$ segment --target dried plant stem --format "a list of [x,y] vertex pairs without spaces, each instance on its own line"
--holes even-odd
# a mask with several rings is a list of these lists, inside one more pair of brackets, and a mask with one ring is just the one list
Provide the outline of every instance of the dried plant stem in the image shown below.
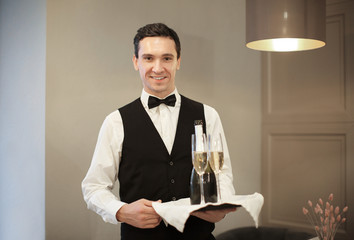
[[335,209],[332,204],[333,200],[333,194],[330,194],[328,200],[325,205],[321,198],[319,200],[315,207],[309,199],[308,204],[311,210],[307,210],[304,206],[303,208],[303,212],[306,216],[308,220],[314,227],[316,234],[320,240],[334,240],[334,237],[338,230],[341,223],[344,223],[347,219],[342,217],[344,213],[348,211],[348,206],[344,207],[341,213],[338,205]]
[[310,214],[306,214],[306,216],[308,220],[311,224],[313,226],[314,226],[316,234],[316,235],[320,236],[319,233],[319,231],[317,231],[316,226],[316,225],[313,218]]

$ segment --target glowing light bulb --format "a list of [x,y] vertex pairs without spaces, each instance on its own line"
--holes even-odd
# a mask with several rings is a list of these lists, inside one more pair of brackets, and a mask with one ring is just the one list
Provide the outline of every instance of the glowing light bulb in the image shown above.
[[284,52],[289,51],[294,51],[298,50],[298,39],[290,38],[280,38],[278,39],[273,39],[272,42],[273,47],[274,51]]

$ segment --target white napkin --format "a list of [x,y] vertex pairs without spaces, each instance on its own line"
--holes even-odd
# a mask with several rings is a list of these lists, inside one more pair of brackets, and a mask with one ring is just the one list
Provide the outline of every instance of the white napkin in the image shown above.
[[256,227],[258,227],[258,217],[260,212],[263,205],[264,199],[262,195],[258,193],[255,193],[251,195],[235,195],[229,196],[220,203],[210,203],[194,205],[190,204],[190,198],[184,198],[177,201],[165,202],[166,203],[153,202],[152,205],[156,212],[162,217],[164,221],[173,226],[181,232],[183,232],[185,223],[190,215],[190,213],[197,210],[209,205],[213,205],[215,206],[225,204],[229,204],[240,205],[246,209],[254,220]]

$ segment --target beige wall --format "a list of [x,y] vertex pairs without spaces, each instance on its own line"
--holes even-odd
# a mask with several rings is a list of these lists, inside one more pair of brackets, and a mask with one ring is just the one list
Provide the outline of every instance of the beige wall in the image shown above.
[[[263,119],[262,128],[262,192],[266,200],[263,209],[263,225],[293,228],[314,233],[314,230],[302,213],[301,209],[309,199],[315,203],[320,198],[326,201],[330,193],[334,194],[334,206],[354,208],[354,202],[354,68],[354,1],[335,0],[327,3],[326,10],[327,17],[326,32],[326,46],[316,50],[291,53],[264,53],[262,60],[263,71],[262,86]],[[354,239],[354,211],[350,210],[344,216],[348,219],[337,232],[336,239]]]
[[[244,45],[245,33],[245,1],[226,0],[222,1],[203,0],[193,1],[138,0],[124,1],[107,0],[103,1],[86,0],[64,1],[47,0],[47,58],[46,123],[46,231],[47,239],[116,239],[119,232],[119,226],[104,223],[100,217],[87,209],[82,197],[80,184],[89,166],[100,126],[106,115],[139,96],[142,87],[138,74],[134,69],[131,60],[133,52],[132,40],[138,27],[153,22],[163,22],[176,30],[180,36],[182,44],[182,63],[176,82],[179,91],[185,95],[215,107],[218,111],[222,119],[232,160],[235,186],[238,194],[249,194],[260,190],[260,137],[261,133],[260,80],[260,53],[246,49]],[[216,233],[239,226],[253,225],[252,220],[242,209],[217,224]]]

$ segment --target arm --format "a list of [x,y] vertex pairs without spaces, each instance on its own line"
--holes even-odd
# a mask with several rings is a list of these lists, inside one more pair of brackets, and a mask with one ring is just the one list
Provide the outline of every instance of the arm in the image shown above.
[[104,221],[117,224],[116,213],[125,203],[122,202],[111,192],[117,179],[118,173],[121,148],[124,135],[121,118],[118,110],[107,117],[101,127],[96,146],[90,167],[82,183],[82,189],[83,195],[89,209],[94,211],[102,217]]
[[124,131],[120,114],[116,111],[108,116],[105,120],[101,128],[91,164],[87,174],[82,183],[82,189],[85,200],[89,209],[93,210],[102,217],[104,221],[116,224],[119,222],[124,222],[140,228],[151,228],[157,226],[161,220],[160,216],[156,213],[152,207],[152,202],[144,199],[139,200],[130,204],[127,204],[119,200],[112,192],[114,184],[117,180],[119,169],[120,156],[122,151],[122,146],[124,135]]
[[[222,137],[223,142],[224,154],[224,164],[222,169],[222,173],[219,176],[220,181],[221,195],[224,197],[228,195],[234,195],[235,191],[233,185],[233,179],[232,168],[229,153],[225,136],[219,115],[214,109],[206,105],[204,105],[206,125],[207,134],[215,135],[220,133]],[[228,213],[236,211],[236,208],[229,209],[208,211],[197,211],[192,213],[191,215],[195,216],[204,220],[210,222],[216,223],[223,219]]]
[[227,143],[224,132],[220,117],[219,116],[215,109],[210,107],[211,106],[204,105],[205,114],[206,122],[206,126],[207,134],[215,135],[220,133],[222,137],[223,142],[224,154],[224,164],[222,168],[222,171],[219,176],[220,180],[221,196],[235,195],[235,190],[233,184],[233,176],[231,162],[229,153]]

